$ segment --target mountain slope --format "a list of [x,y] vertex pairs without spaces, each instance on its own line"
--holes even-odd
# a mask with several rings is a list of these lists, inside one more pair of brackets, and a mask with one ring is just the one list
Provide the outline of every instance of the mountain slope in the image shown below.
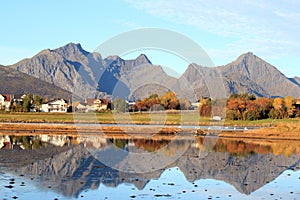
[[[97,88],[95,74],[99,74],[99,70],[101,69],[101,64],[102,59],[100,55],[96,53],[91,54],[83,50],[80,44],[75,44],[71,43],[60,48],[53,50],[47,49],[42,51],[36,55],[29,59],[25,59],[11,66],[10,67],[34,77],[47,82],[55,85],[71,92],[78,91],[84,94],[87,93],[84,91],[95,92],[96,86]],[[77,74],[80,69],[80,75]]]
[[[245,92],[257,95],[257,96],[270,97],[285,96],[290,95],[296,97],[300,96],[300,87],[296,80],[292,81],[273,66],[251,53],[241,55],[236,61],[224,66],[214,67],[209,68],[200,66],[195,64],[190,65],[185,72],[180,78],[179,80],[186,79],[193,88],[197,91],[199,91],[199,96],[216,96],[217,98],[218,92],[222,91],[221,87],[224,88],[227,94],[238,93],[245,93]],[[221,78],[223,83],[216,86],[215,81]],[[209,92],[208,88],[212,89]]]
[[248,53],[242,55],[235,61],[225,66],[219,67],[220,70],[224,76],[231,74],[237,74],[248,77],[251,80],[257,84],[268,93],[271,97],[281,96],[285,96],[289,95],[294,96],[300,96],[300,90],[299,86],[295,84],[291,81],[283,74],[277,69],[275,67],[256,56],[252,53]]
[[290,82],[291,81],[299,86],[300,86],[300,77],[293,77],[295,78],[290,78]]
[[35,94],[43,96],[47,96],[50,98],[63,98],[67,99],[71,98],[71,93],[56,86],[40,80],[38,79],[10,68],[6,67],[0,65],[0,94]]

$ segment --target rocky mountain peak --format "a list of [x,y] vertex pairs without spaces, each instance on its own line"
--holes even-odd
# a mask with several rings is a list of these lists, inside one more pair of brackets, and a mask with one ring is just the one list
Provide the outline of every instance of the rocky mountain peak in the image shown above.
[[136,58],[135,62],[136,60],[136,64],[140,64],[138,65],[143,64],[152,64],[150,60],[149,60],[145,54],[141,54]]
[[253,52],[247,52],[249,53],[245,53],[239,56],[236,61],[233,62],[237,64],[240,63],[251,63],[255,61],[257,57],[257,56],[252,53]]
[[75,44],[76,43],[70,43],[66,44],[66,45],[56,49],[54,51],[60,54],[60,55],[64,55],[66,57],[73,56],[84,55],[86,56],[90,53],[86,51],[85,51],[79,43]]
[[59,49],[67,49],[72,50],[70,49],[74,50],[78,50],[82,51],[83,50],[84,51],[80,43],[71,43],[73,42],[69,43],[62,47],[58,48]]

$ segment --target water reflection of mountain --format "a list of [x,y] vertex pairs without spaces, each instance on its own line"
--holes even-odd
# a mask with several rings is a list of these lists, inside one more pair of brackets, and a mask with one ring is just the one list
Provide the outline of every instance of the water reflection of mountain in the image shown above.
[[[130,150],[135,146],[142,151],[153,152],[161,148],[169,142],[167,141],[144,139],[133,139],[135,140],[98,137],[56,138],[51,136],[56,142],[51,141],[47,138],[48,143],[59,144],[59,146],[48,148],[41,148],[37,150],[18,150],[18,159],[26,159],[26,162],[18,160],[20,165],[19,173],[36,177],[41,186],[47,188],[50,184],[52,189],[67,196],[77,196],[83,191],[87,189],[96,189],[102,184],[112,188],[124,183],[134,184],[139,189],[143,189],[148,182],[152,179],[158,179],[165,169],[142,174],[125,172],[119,171],[108,167],[92,156],[91,149],[111,150],[119,148]],[[232,185],[240,192],[245,194],[249,194],[275,179],[284,171],[288,169],[298,170],[300,167],[300,163],[299,143],[289,144],[266,143],[245,142],[221,139],[218,140],[215,147],[209,151],[207,155],[202,158],[203,152],[205,152],[205,146],[203,146],[203,138],[197,138],[196,142],[177,160],[167,167],[178,166],[189,182],[202,179],[214,179],[224,181]],[[0,159],[1,163],[6,162],[9,170],[14,171],[13,165],[8,165],[10,161],[4,159],[9,150],[1,150]],[[190,143],[183,141],[176,142],[174,148],[180,149]],[[31,155],[27,152],[33,151],[38,152],[32,160],[24,154]],[[163,152],[171,156],[173,150],[169,148],[170,152]],[[124,159],[120,159],[119,165],[124,165]],[[149,165],[149,162],[141,162],[140,164]],[[94,145],[92,141],[97,141]],[[16,162],[12,158],[11,162]],[[39,153],[44,156],[38,156]],[[10,155],[11,159],[14,155]]]

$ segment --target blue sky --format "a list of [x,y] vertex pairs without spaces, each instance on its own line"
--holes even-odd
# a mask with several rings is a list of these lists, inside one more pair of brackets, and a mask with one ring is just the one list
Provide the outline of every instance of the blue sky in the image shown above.
[[[151,27],[169,29],[185,35],[200,45],[208,54],[216,65],[226,64],[236,59],[239,55],[250,51],[272,64],[289,77],[300,76],[300,2],[296,0],[258,1],[253,0],[245,1],[210,1],[192,0],[186,1],[172,0],[168,1],[122,0],[101,1],[97,0],[78,1],[80,0],[60,1],[56,0],[34,1],[11,0],[1,2],[0,21],[1,36],[0,41],[0,64],[6,65],[14,63],[26,57],[31,57],[45,48],[55,49],[70,42],[80,43],[85,50],[92,51],[99,45],[112,37],[124,32],[140,28]],[[167,65],[181,74],[188,65],[184,61],[173,59],[171,55],[164,59],[157,53],[146,52],[150,60],[155,64]],[[128,58],[137,56],[141,51],[125,57]]]

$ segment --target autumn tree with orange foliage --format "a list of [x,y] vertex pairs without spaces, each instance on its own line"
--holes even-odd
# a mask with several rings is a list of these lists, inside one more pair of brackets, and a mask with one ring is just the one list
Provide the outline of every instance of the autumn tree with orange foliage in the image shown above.
[[290,96],[286,96],[284,100],[285,102],[286,110],[287,108],[287,113],[289,117],[295,117],[296,113],[295,102],[296,104],[296,99],[294,99],[294,98]]
[[292,97],[288,96],[284,99],[279,97],[274,99],[264,98],[255,98],[251,95],[241,94],[243,95],[231,95],[227,102],[227,110],[226,115],[227,119],[234,120],[253,120],[270,118],[275,119],[281,119],[289,117],[296,117],[295,101]]
[[177,98],[175,93],[170,91],[171,92],[168,92],[160,98],[160,102],[163,107],[167,110],[178,109],[179,107],[179,102]]
[[201,98],[200,102],[199,103],[199,107],[198,107],[200,114],[200,116],[206,117],[210,117],[212,112],[212,102],[210,98]]
[[274,99],[272,104],[273,108],[271,110],[269,114],[269,117],[273,119],[282,119],[288,117],[287,110],[285,104],[285,102],[283,98],[282,98],[279,97]]

